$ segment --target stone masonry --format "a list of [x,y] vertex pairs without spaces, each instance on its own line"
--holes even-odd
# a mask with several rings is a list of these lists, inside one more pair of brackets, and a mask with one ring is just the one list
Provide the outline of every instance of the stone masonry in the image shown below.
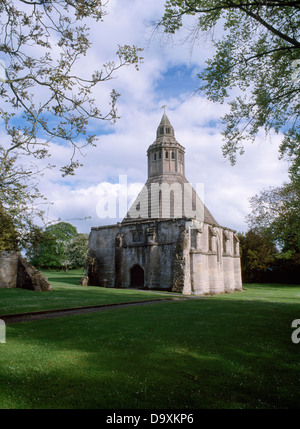
[[90,285],[124,288],[140,288],[166,290],[191,295],[215,294],[242,290],[239,243],[235,230],[219,225],[185,177],[184,147],[176,141],[173,128],[165,113],[157,129],[156,140],[147,150],[148,162],[148,180],[122,222],[115,225],[95,227],[91,231],[88,269],[87,276]]
[[21,288],[33,290],[38,291],[52,291],[52,287],[48,281],[43,275],[43,274],[36,269],[17,253],[11,252],[2,251],[0,254],[0,288]]

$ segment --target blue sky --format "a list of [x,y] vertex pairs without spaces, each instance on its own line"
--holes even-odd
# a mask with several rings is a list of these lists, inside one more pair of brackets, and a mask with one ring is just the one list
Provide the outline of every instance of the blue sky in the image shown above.
[[196,74],[200,71],[195,68],[183,63],[174,66],[170,66],[162,75],[157,81],[155,87],[155,93],[160,97],[168,99],[173,97],[177,97],[181,94],[185,94],[187,93],[194,94],[197,90],[200,80]]
[[71,154],[71,148],[53,143],[51,163],[56,164],[57,168],[47,171],[40,181],[40,188],[50,203],[46,210],[46,217],[49,222],[59,219],[68,221],[76,226],[79,232],[89,232],[91,227],[114,223],[121,219],[97,217],[97,205],[124,190],[119,184],[119,177],[126,175],[128,200],[133,200],[147,179],[147,148],[154,142],[157,128],[163,114],[162,105],[167,105],[166,112],[175,130],[176,140],[186,148],[186,177],[194,186],[198,183],[204,183],[204,202],[220,224],[241,231],[246,231],[245,217],[250,211],[249,198],[267,187],[281,185],[287,178],[287,163],[277,160],[280,137],[275,135],[267,139],[262,136],[253,144],[247,145],[245,153],[233,167],[223,158],[221,149],[222,143],[220,117],[227,111],[227,106],[210,102],[195,92],[199,83],[197,75],[203,69],[206,59],[212,55],[209,39],[198,37],[191,50],[189,45],[182,43],[186,35],[185,29],[173,39],[168,41],[159,33],[153,35],[148,23],[162,16],[164,1],[136,0],[109,0],[107,8],[108,14],[101,23],[89,22],[91,36],[93,44],[87,56],[78,64],[77,71],[92,72],[114,57],[118,44],[133,44],[144,49],[143,55],[144,59],[138,72],[132,67],[120,68],[114,80],[100,85],[94,95],[100,106],[105,106],[112,87],[121,93],[118,105],[118,112],[121,117],[114,126],[101,123],[93,123],[93,127],[99,138],[98,147],[84,150],[84,157],[78,160],[85,164],[77,172],[76,176],[63,179],[57,170]]

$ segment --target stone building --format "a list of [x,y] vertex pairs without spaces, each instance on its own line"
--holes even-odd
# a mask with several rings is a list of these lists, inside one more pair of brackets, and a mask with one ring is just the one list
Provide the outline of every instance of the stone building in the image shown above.
[[196,192],[185,177],[185,148],[176,141],[173,128],[165,112],[157,129],[156,141],[148,147],[148,180],[122,222],[117,224],[92,228],[90,235],[90,245],[88,271],[89,284],[117,288],[133,288],[162,289],[187,294],[214,294],[242,290],[239,242],[234,230],[219,225]]

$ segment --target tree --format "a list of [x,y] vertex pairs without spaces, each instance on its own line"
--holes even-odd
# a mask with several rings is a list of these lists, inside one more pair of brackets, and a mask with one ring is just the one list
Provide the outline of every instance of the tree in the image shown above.
[[247,224],[251,228],[265,229],[272,239],[283,252],[290,251],[296,253],[300,253],[300,219],[299,215],[300,199],[300,191],[293,181],[278,187],[271,187],[250,198],[250,202],[252,213],[247,216]]
[[[233,165],[236,161],[236,155],[244,153],[244,141],[253,141],[262,128],[268,134],[272,128],[277,133],[282,132],[284,136],[280,148],[280,157],[287,157],[291,161],[290,170],[291,176],[298,181],[300,161],[299,97],[300,89],[300,43],[299,39],[300,19],[300,8],[299,1],[267,0],[221,0],[217,2],[212,0],[167,0],[165,7],[165,12],[160,24],[166,33],[174,34],[182,27],[184,15],[195,16],[194,38],[201,31],[210,31],[215,49],[214,57],[206,61],[206,69],[198,75],[202,82],[199,89],[209,100],[223,102],[229,99],[230,111],[222,119],[224,126],[223,136],[225,142],[222,149],[224,156],[230,160]],[[223,26],[223,31],[219,34],[219,26]],[[232,99],[232,89],[237,95]]]
[[240,245],[242,276],[244,282],[260,282],[266,279],[265,273],[273,266],[278,252],[274,243],[264,229],[255,228],[243,233],[238,233]]
[[[32,239],[37,229],[35,225],[36,217],[43,218],[41,209],[37,207],[37,202],[41,203],[45,200],[38,190],[33,170],[26,171],[23,165],[17,165],[17,155],[6,157],[5,161],[2,158],[2,169],[0,173],[0,213],[1,248],[3,250],[20,250],[27,247],[28,244]],[[0,154],[3,153],[1,146],[0,147]]]
[[82,267],[82,268],[86,267],[87,260],[89,247],[89,235],[80,233],[68,242],[66,244],[64,248],[64,253],[65,257],[63,261],[63,265],[68,268],[75,268]]
[[[99,107],[93,97],[93,89],[115,77],[115,72],[122,67],[133,65],[138,69],[141,49],[134,46],[119,46],[115,58],[103,65],[102,69],[90,73],[89,67],[81,67],[78,73],[78,64],[85,56],[91,45],[88,28],[85,22],[89,19],[100,23],[106,14],[105,4],[101,0],[85,1],[63,0],[1,0],[0,5],[0,114],[7,138],[0,142],[0,201],[3,209],[15,224],[15,230],[22,235],[30,234],[33,218],[37,215],[41,216],[42,212],[35,209],[35,203],[42,198],[38,190],[38,184],[35,179],[41,172],[35,164],[37,160],[43,159],[51,155],[51,142],[70,146],[73,150],[71,159],[67,160],[61,170],[62,175],[73,174],[80,163],[77,157],[84,147],[95,145],[96,136],[90,132],[90,121],[99,120],[114,123],[117,118],[116,104],[119,94],[113,88],[108,105]],[[22,236],[19,242],[24,241]]]
[[38,247],[36,244],[32,249],[28,256],[29,256],[32,264],[37,267],[54,268],[62,268],[66,266],[65,260],[66,262],[65,248],[78,234],[76,227],[66,222],[59,222],[59,223],[46,227],[45,231],[40,236],[40,241]]
[[[289,182],[280,187],[272,187],[261,192],[250,199],[252,213],[247,216],[247,222],[251,230],[258,231],[271,243],[277,248],[277,252],[273,254],[273,259],[270,260],[272,272],[268,271],[268,279],[277,282],[277,281],[295,283],[299,282],[300,268],[300,219],[299,215],[300,199],[300,192],[298,186],[293,182]],[[259,250],[259,255],[258,260],[263,261],[266,253],[263,247]],[[245,266],[249,268],[252,255],[247,253],[248,260]],[[260,246],[259,241],[256,241],[256,247]]]
[[17,232],[13,221],[9,215],[4,211],[0,203],[0,251],[14,251],[18,250],[19,245],[19,241]]
[[[117,59],[104,64],[102,70],[94,71],[89,77],[85,71],[81,70],[81,76],[77,73],[75,67],[80,58],[85,56],[91,44],[87,26],[83,22],[87,17],[100,22],[105,15],[105,4],[100,0],[88,1],[38,0],[34,1],[22,0],[17,1],[5,0],[0,3],[0,49],[2,62],[0,66],[6,70],[0,86],[0,93],[2,102],[0,111],[7,133],[11,140],[10,146],[2,149],[2,163],[0,169],[0,175],[4,164],[11,153],[19,151],[39,159],[49,155],[49,142],[54,141],[61,141],[65,144],[71,144],[74,150],[69,164],[62,168],[63,174],[72,174],[79,163],[75,158],[76,153],[84,146],[93,145],[97,137],[88,133],[89,120],[96,119],[113,122],[117,119],[116,102],[119,95],[114,89],[111,93],[110,104],[106,111],[101,111],[92,96],[93,87],[112,79],[117,69],[132,64],[138,67],[140,49],[133,46],[120,46],[116,54]],[[84,138],[85,143],[78,142]]]

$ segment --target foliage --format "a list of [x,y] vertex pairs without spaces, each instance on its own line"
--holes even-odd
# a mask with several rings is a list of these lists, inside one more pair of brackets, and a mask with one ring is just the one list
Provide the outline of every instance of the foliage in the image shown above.
[[40,230],[39,243],[35,243],[28,255],[33,265],[40,267],[56,268],[58,267],[65,268],[69,266],[65,252],[66,247],[68,246],[72,239],[76,238],[78,234],[76,227],[66,222],[59,222],[59,223],[46,227],[45,231]]
[[284,252],[289,250],[293,252],[300,252],[300,218],[299,214],[300,200],[300,189],[292,182],[288,182],[279,187],[271,187],[254,196],[250,200],[252,210],[251,214],[247,216],[247,221],[250,228],[258,228],[266,230],[272,239]]
[[[11,140],[10,145],[3,150],[3,160],[15,151],[31,155],[36,159],[44,158],[49,155],[49,142],[54,141],[72,145],[74,150],[70,163],[61,169],[64,174],[72,174],[79,163],[74,154],[83,147],[95,144],[95,135],[88,134],[89,121],[96,119],[113,122],[117,119],[116,102],[119,95],[114,89],[111,93],[110,104],[104,113],[94,101],[92,91],[95,86],[113,79],[115,71],[121,67],[133,64],[138,68],[140,49],[126,45],[120,46],[116,54],[117,59],[104,64],[102,70],[94,71],[89,77],[82,67],[80,73],[76,70],[77,62],[86,55],[91,45],[89,30],[84,22],[88,18],[101,22],[105,14],[104,5],[101,0],[90,2],[39,0],[33,2],[5,0],[0,3],[0,47],[2,66],[6,69],[0,87],[0,93],[2,101],[0,111],[7,133]],[[78,138],[85,138],[85,143],[78,143]]]
[[258,282],[264,280],[264,273],[274,265],[276,255],[278,252],[273,242],[268,234],[266,234],[264,230],[255,229],[251,229],[245,233],[239,233],[238,235],[240,242],[241,265],[242,269],[242,278],[243,282]]
[[80,233],[76,236],[71,238],[64,246],[64,260],[62,261],[62,265],[69,268],[82,267],[86,267],[87,260],[89,247],[89,235]]
[[289,182],[280,187],[274,187],[263,191],[250,199],[252,213],[247,216],[247,220],[250,230],[245,234],[240,234],[242,272],[244,281],[252,281],[295,282],[299,281],[300,271],[300,225],[299,210],[300,204],[299,189],[293,182]]
[[215,50],[215,56],[206,62],[206,68],[198,76],[203,82],[199,88],[210,100],[222,102],[229,100],[230,112],[222,118],[225,128],[223,133],[224,139],[223,154],[234,164],[238,153],[243,154],[245,141],[253,141],[263,128],[267,134],[272,128],[277,133],[282,132],[284,136],[280,149],[280,157],[286,157],[291,161],[290,172],[293,178],[299,177],[300,154],[299,149],[300,136],[299,121],[299,100],[300,86],[299,67],[300,43],[298,39],[300,24],[300,6],[298,1],[277,1],[261,0],[255,1],[221,0],[217,2],[210,0],[167,0],[165,7],[165,13],[160,23],[166,33],[175,33],[182,27],[184,15],[195,16],[194,39],[200,31],[210,32]]
[[19,245],[19,241],[17,232],[14,225],[13,221],[9,215],[4,211],[2,206],[0,203],[0,251],[14,251],[18,250]]
[[201,80],[199,91],[205,94],[209,100],[222,103],[228,101],[231,110],[222,118],[224,127],[223,134],[224,142],[222,154],[234,164],[238,153],[243,154],[245,142],[251,142],[264,131],[267,135],[271,130],[284,135],[279,151],[279,157],[288,159],[291,182],[278,187],[265,190],[251,199],[252,212],[248,217],[249,231],[241,237],[243,279],[247,281],[260,281],[272,273],[273,281],[284,280],[284,274],[294,280],[299,274],[300,227],[299,223],[300,161],[299,95],[300,91],[300,43],[298,39],[300,24],[300,6],[298,1],[278,1],[260,0],[256,1],[222,0],[217,2],[210,0],[168,0],[165,5],[165,12],[160,24],[166,33],[175,34],[184,25],[183,16],[194,16],[195,25],[191,32],[194,41],[201,32],[210,32],[215,53],[213,57],[207,60],[205,69],[198,75]]
[[[90,121],[100,120],[114,123],[117,118],[116,104],[119,94],[113,88],[106,106],[99,106],[93,97],[93,89],[113,79],[116,71],[122,67],[133,65],[138,69],[138,65],[141,60],[139,47],[126,45],[118,47],[115,58],[103,65],[101,70],[91,71],[89,67],[82,67],[82,63],[91,45],[89,30],[85,22],[93,20],[100,24],[106,14],[105,4],[101,1],[45,0],[28,1],[24,0],[5,0],[0,2],[0,109],[2,132],[6,130],[0,144],[0,202],[6,217],[11,218],[17,231],[19,244],[26,242],[25,236],[31,233],[34,217],[42,217],[42,211],[36,208],[36,204],[42,197],[39,192],[37,179],[42,172],[37,166],[38,160],[45,159],[51,155],[51,143],[61,144],[73,148],[71,159],[64,160],[65,164],[61,169],[62,175],[72,174],[81,163],[76,158],[84,147],[95,145],[96,136],[90,133]],[[2,245],[9,249],[9,240]],[[45,168],[54,166],[49,163]]]
[[[35,222],[37,217],[43,220],[43,212],[41,208],[38,208],[37,203],[44,203],[45,200],[40,193],[37,187],[38,184],[33,165],[28,171],[22,164],[18,164],[17,155],[9,156],[4,156],[4,149],[0,145],[0,200],[1,214],[0,218],[1,242],[1,246],[2,250],[19,250],[26,247],[31,240],[36,230]],[[8,218],[10,226],[9,231],[8,230]]]

